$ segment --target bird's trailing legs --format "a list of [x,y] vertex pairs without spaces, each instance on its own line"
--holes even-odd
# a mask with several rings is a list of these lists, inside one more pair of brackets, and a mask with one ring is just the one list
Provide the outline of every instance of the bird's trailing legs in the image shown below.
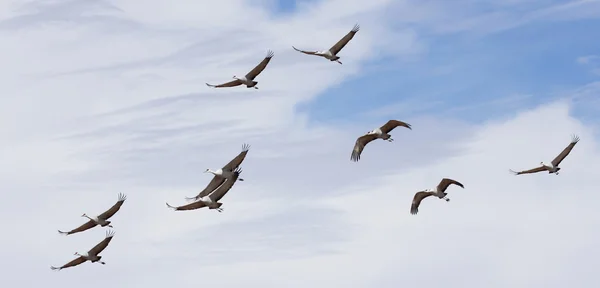
[[445,196],[441,199],[443,199],[447,202],[448,202],[451,200]]
[[391,138],[390,138],[386,140],[389,142],[393,142],[395,140]]
[[216,211],[221,212],[223,211],[223,208],[216,208]]

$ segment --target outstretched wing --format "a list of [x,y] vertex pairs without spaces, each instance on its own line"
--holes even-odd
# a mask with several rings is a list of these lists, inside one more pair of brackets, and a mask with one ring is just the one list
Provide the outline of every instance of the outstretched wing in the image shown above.
[[545,171],[547,171],[547,168],[543,166],[542,166],[528,170],[526,170],[518,172],[512,170],[508,170],[512,173],[516,175],[527,174],[535,173]]
[[273,51],[269,50],[266,57],[253,69],[245,76],[247,79],[252,80],[262,72],[266,67],[274,55]]
[[447,178],[443,178],[440,182],[437,187],[440,191],[444,192],[448,187],[449,185],[454,184],[461,187],[462,188],[464,188],[463,184],[455,180]]
[[119,193],[118,197],[118,201],[109,209],[103,213],[98,216],[98,218],[106,220],[113,216],[120,208],[122,206],[126,199],[126,197],[124,194],[120,193]]
[[384,133],[388,133],[394,129],[395,128],[399,126],[405,127],[411,130],[412,130],[411,125],[407,123],[401,121],[395,120],[389,120],[387,123],[380,127],[380,130]]
[[193,210],[208,206],[204,203],[205,202],[199,201],[191,203],[190,203],[186,205],[178,206],[176,207],[166,203],[167,207],[172,209],[176,211],[189,210]]
[[208,86],[214,88],[215,88],[233,87],[241,85],[242,83],[240,80],[236,79],[235,80],[225,83],[217,85],[213,85],[208,83],[205,84]]
[[242,149],[242,150],[237,156],[224,166],[223,165],[222,170],[232,171],[238,167],[244,160],[249,150],[250,146],[251,145],[245,144],[243,144]]
[[410,213],[414,215],[415,215],[418,213],[418,209],[420,204],[423,199],[433,195],[435,194],[433,192],[429,192],[421,191],[422,192],[418,192],[414,195],[413,200],[411,206]]
[[355,162],[360,160],[360,157],[363,150],[366,145],[377,138],[377,136],[373,134],[369,135],[364,135],[358,138],[357,139],[354,146],[353,150],[351,154],[351,160]]
[[59,230],[57,231],[61,234],[68,235],[84,231],[92,228],[96,226],[97,225],[94,221],[90,220],[89,221],[74,229],[70,231],[66,232]]
[[97,255],[105,249],[111,241],[114,235],[114,231],[110,230],[109,229],[106,233],[106,236],[104,240],[103,240],[91,249],[88,251],[88,255]]
[[199,194],[193,197],[186,197],[185,199],[189,201],[196,201],[202,198],[203,197],[208,195],[216,189],[225,182],[225,178],[223,177],[214,176],[210,183],[208,184],[206,188],[202,190]]
[[558,166],[563,160],[569,154],[573,148],[579,141],[580,140],[578,136],[573,134],[571,143],[551,162],[554,167]]
[[335,55],[349,42],[360,29],[360,27],[357,23],[349,33],[348,33],[334,45],[329,49],[330,52]]
[[83,263],[87,261],[83,256],[81,256],[77,258],[60,267],[51,266],[51,269],[54,270],[62,270],[62,269],[71,267],[76,266]]
[[317,51],[308,51],[295,48],[297,47],[292,46],[294,50],[295,50],[302,53],[310,55],[315,55]]
[[216,202],[222,199],[224,196],[232,187],[238,179],[240,174],[242,173],[242,169],[240,168],[236,168],[233,173],[233,176],[229,179],[228,179],[216,190],[212,193],[209,196],[213,202]]

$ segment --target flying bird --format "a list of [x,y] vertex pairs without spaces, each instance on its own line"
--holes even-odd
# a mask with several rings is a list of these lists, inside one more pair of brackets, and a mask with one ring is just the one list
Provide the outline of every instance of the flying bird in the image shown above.
[[93,263],[97,262],[101,264],[107,264],[101,260],[102,256],[97,255],[102,252],[108,245],[111,241],[114,235],[114,231],[110,230],[106,232],[106,236],[104,240],[99,243],[94,247],[86,253],[80,254],[76,252],[74,255],[79,256],[79,257],[60,267],[51,266],[51,270],[59,270],[70,267],[76,266],[83,263],[87,261],[91,261]]
[[258,89],[256,86],[258,82],[254,80],[266,67],[274,55],[273,51],[269,50],[266,57],[253,69],[247,74],[244,77],[240,78],[233,76],[235,80],[222,84],[218,85],[214,85],[206,83],[207,86],[215,88],[232,87],[238,86],[244,84],[249,88],[253,88]]
[[362,152],[367,144],[376,139],[382,139],[391,142],[393,141],[390,134],[387,134],[395,128],[399,126],[405,127],[412,130],[411,125],[401,121],[395,120],[389,120],[388,122],[379,128],[373,130],[358,138],[355,143],[353,150],[351,154],[351,160],[355,162],[359,160]]
[[220,208],[223,203],[217,202],[224,197],[227,192],[231,189],[237,180],[242,180],[238,178],[242,171],[242,169],[238,167],[234,171],[231,178],[226,179],[226,181],[213,192],[206,196],[201,197],[200,199],[195,202],[189,204],[176,207],[169,205],[171,204],[166,203],[167,207],[172,209],[176,211],[193,210],[205,207],[209,207],[209,209],[215,209],[219,212],[223,212],[223,208]]
[[423,191],[417,192],[414,196],[411,206],[410,213],[414,215],[418,214],[418,208],[422,200],[430,196],[437,196],[438,198],[446,200],[447,202],[451,200],[445,196],[448,194],[445,192],[449,185],[454,184],[464,189],[464,185],[455,180],[447,178],[443,178],[437,186],[433,189],[427,189]]
[[109,226],[107,227],[113,228],[110,221],[106,221],[111,217],[120,209],[126,199],[125,195],[119,192],[118,200],[111,208],[96,217],[91,217],[84,213],[81,217],[85,217],[91,220],[76,228],[67,232],[62,231],[58,229],[58,232],[64,235],[68,235],[84,231],[92,228],[98,225],[102,227]]
[[558,175],[561,168],[558,166],[571,151],[575,145],[579,142],[580,138],[576,135],[573,134],[571,143],[553,160],[551,161],[550,165],[546,165],[542,162],[540,162],[540,167],[535,168],[518,172],[512,170],[508,170],[515,175],[528,174],[540,172],[544,171],[548,171],[549,174],[553,173],[556,175]]
[[331,61],[335,61],[341,64],[340,57],[337,55],[354,36],[360,29],[360,27],[357,23],[350,32],[349,32],[333,46],[327,50],[323,51],[308,51],[297,49],[296,47],[292,46],[294,50],[298,51],[305,54],[312,55],[320,56],[325,58]]
[[[212,192],[225,182],[226,179],[233,177],[233,172],[244,160],[251,146],[247,144],[243,144],[241,152],[234,158],[228,163],[220,169],[214,171],[210,169],[206,169],[203,173],[210,173],[214,175],[213,179],[209,183],[206,188],[197,195],[193,197],[186,197],[186,200],[191,201],[196,201],[201,198],[206,196]],[[239,181],[244,181],[244,179],[240,178]]]

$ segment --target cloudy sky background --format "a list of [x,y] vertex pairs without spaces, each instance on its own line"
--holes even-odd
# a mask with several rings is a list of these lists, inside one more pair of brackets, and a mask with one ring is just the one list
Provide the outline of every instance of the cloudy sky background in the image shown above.
[[[600,220],[596,179],[600,170],[598,143],[600,103],[600,0],[561,1],[551,0],[414,0],[334,0],[300,1],[266,0],[176,1],[102,0],[4,1],[0,1],[0,74],[3,80],[0,89],[0,196],[4,229],[0,250],[2,278],[10,287],[182,287],[513,287],[599,287],[596,269],[600,264]],[[240,152],[243,142],[253,145],[242,167],[244,182],[238,182],[223,200],[224,213],[206,210],[175,212],[165,207],[165,201],[180,206],[212,179],[201,171],[219,168]],[[129,198],[113,219],[116,236],[102,255],[106,265],[87,263],[57,272],[48,268],[72,261],[74,251],[85,252],[105,237],[104,227],[65,237],[55,231],[72,229],[83,223],[82,213],[97,215],[114,204],[120,191]],[[349,161],[355,138],[393,118],[409,122],[414,130],[395,129],[393,143],[378,141],[368,145],[359,163]],[[514,177],[507,169],[525,169],[553,159],[569,142],[572,133],[582,139],[563,164],[560,176],[541,174]],[[217,90],[206,87],[204,82],[219,83],[246,73],[272,49],[276,55],[258,79],[260,90],[239,87]],[[423,202],[418,217],[408,214],[414,192],[433,187],[445,176],[464,182],[466,188],[449,187],[450,203],[430,198]],[[290,48],[325,49],[349,31],[358,22],[361,30],[340,54],[343,65],[297,53]]]

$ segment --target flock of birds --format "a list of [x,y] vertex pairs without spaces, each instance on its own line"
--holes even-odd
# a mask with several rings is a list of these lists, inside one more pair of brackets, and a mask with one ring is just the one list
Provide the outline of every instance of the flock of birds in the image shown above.
[[[214,175],[208,186],[195,196],[184,198],[192,203],[180,206],[173,206],[167,203],[167,207],[177,211],[195,210],[205,207],[221,212],[223,211],[221,200],[237,181],[245,181],[239,177],[242,172],[240,166],[249,151],[250,145],[244,144],[240,153],[228,163],[215,171],[207,168],[203,173],[209,173]],[[351,160],[355,162],[359,160],[364,149],[367,144],[377,139],[381,139],[390,142],[394,141],[389,133],[397,127],[404,127],[412,130],[411,125],[404,122],[392,119],[380,127],[368,132],[357,139],[351,154]],[[90,219],[86,223],[68,232],[58,230],[60,234],[69,235],[85,231],[96,226],[113,228],[108,220],[120,209],[126,199],[125,194],[119,194],[118,201],[109,209],[100,215],[92,217],[85,214],[81,216]],[[463,184],[453,179],[443,178],[435,188],[417,192],[413,198],[410,209],[411,214],[416,215],[423,199],[432,196],[448,201],[446,190],[452,184],[464,188]],[[106,264],[98,254],[106,248],[114,236],[114,231],[108,230],[104,239],[86,253],[75,253],[77,258],[60,267],[51,267],[54,271],[78,265],[87,261],[94,263]],[[269,50],[267,56],[253,69],[247,74],[240,78],[233,76],[234,80],[220,85],[213,85],[206,83],[209,87],[217,88],[238,86],[243,84],[250,88],[259,89],[256,86],[258,82],[254,80],[265,68],[275,53]],[[554,159],[548,165],[541,162],[539,167],[517,172],[510,170],[510,172],[516,175],[528,174],[546,171],[550,174],[558,175],[561,168],[557,167],[571,151],[578,142],[580,137],[574,135],[570,144]],[[307,51],[298,49],[292,46],[297,51],[310,55],[316,55],[341,64],[337,55],[341,50],[354,36],[359,30],[359,25],[355,25],[352,30],[328,50],[320,51]]]

